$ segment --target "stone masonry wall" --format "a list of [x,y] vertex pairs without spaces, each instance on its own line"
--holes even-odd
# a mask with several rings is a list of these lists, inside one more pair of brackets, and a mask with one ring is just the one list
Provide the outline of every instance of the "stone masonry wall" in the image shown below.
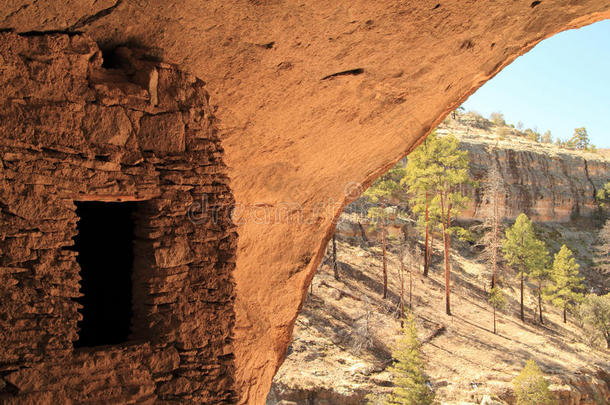
[[[94,42],[83,36],[58,34],[21,36],[0,32],[0,404],[135,403],[191,403],[226,404],[235,402],[232,340],[236,233],[228,214],[234,202],[204,83],[168,64],[148,60],[137,51],[119,47],[103,68],[101,53]],[[73,201],[139,201],[135,222],[132,336],[122,345],[75,349],[72,342],[78,338],[80,271],[72,246],[78,219]]]

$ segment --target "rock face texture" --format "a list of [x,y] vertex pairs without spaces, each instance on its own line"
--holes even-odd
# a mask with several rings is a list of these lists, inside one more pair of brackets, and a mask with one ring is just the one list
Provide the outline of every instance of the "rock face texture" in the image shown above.
[[[115,69],[103,69],[101,54],[95,42],[78,35],[57,34],[26,37],[4,32],[0,37],[0,290],[0,402],[4,404],[117,403],[235,403],[232,341],[236,232],[227,212],[234,202],[204,83],[170,65],[143,60],[126,48],[118,49],[114,57]],[[81,307],[74,299],[80,296],[80,270],[73,250],[78,218],[74,201],[137,201],[134,242],[132,332],[127,342],[119,345],[73,349]],[[208,207],[203,211],[197,203],[205,200]]]
[[[451,0],[444,2],[408,2],[393,0],[344,2],[239,0],[235,2],[187,0],[178,3],[118,0],[90,1],[15,0],[0,7],[0,29],[24,33],[58,31],[85,32],[105,50],[125,43],[146,47],[148,51],[205,81],[213,98],[233,191],[239,236],[235,274],[235,347],[236,387],[241,403],[262,404],[276,370],[284,358],[298,310],[341,208],[358,195],[358,191],[409,151],[450,111],[501,69],[543,39],[565,29],[575,28],[610,17],[610,4],[604,0],[499,1],[492,4]],[[181,144],[169,143],[168,149],[181,148]]]
[[493,150],[493,144],[463,139],[461,143],[463,148],[469,151],[472,177],[479,181],[481,187],[474,191],[470,191],[472,198],[471,207],[462,213],[460,218],[465,220],[480,219],[492,213],[489,188],[491,168],[496,166],[501,176],[502,194],[499,199],[500,214],[507,220],[514,220],[522,211],[536,222],[567,222],[580,216],[589,217],[599,209],[594,194],[609,180],[610,162],[601,156],[591,153],[562,151],[554,147],[545,147],[541,145],[532,145],[528,148],[505,146]]

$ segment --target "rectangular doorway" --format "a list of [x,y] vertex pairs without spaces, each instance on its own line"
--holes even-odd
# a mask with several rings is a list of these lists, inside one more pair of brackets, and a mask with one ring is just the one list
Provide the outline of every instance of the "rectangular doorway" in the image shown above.
[[129,336],[132,316],[132,275],[134,256],[134,213],[137,207],[137,202],[75,202],[79,219],[77,226],[78,233],[74,239],[75,243],[74,249],[78,252],[77,260],[81,269],[81,293],[85,295],[76,300],[82,305],[81,314],[83,318],[79,323],[79,339],[73,343],[75,348],[119,344],[127,341]]

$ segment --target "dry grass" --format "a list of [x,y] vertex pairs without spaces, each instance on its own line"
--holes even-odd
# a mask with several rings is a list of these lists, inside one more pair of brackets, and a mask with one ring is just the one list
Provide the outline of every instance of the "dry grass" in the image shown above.
[[[446,404],[479,401],[484,394],[505,396],[513,379],[529,358],[534,358],[547,375],[559,377],[571,375],[584,370],[593,374],[597,367],[610,371],[610,354],[592,349],[583,343],[578,327],[570,322],[564,326],[559,311],[546,304],[545,325],[536,324],[535,303],[530,288],[526,295],[526,322],[522,323],[518,316],[519,290],[513,272],[504,269],[502,279],[508,302],[508,309],[498,316],[498,334],[493,334],[492,313],[486,301],[489,273],[484,265],[453,252],[452,303],[453,316],[444,315],[444,278],[439,250],[429,278],[424,278],[418,268],[413,271],[413,311],[416,316],[420,337],[427,363],[427,372],[438,395]],[[335,403],[362,403],[365,392],[387,390],[389,374],[384,370],[391,360],[391,345],[400,329],[398,306],[400,289],[398,274],[398,260],[395,250],[389,252],[390,292],[388,301],[381,298],[381,253],[378,247],[365,247],[339,240],[338,247],[341,281],[334,280],[328,258],[322,265],[313,282],[313,289],[296,324],[291,352],[275,379],[275,389],[285,393],[299,389],[303,392],[323,389],[333,391],[342,398]],[[427,338],[443,327],[445,331],[431,339]]]

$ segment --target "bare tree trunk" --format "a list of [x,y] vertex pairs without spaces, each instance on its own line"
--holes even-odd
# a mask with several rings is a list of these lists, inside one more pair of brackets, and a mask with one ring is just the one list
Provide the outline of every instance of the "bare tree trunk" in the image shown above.
[[429,238],[429,223],[428,225],[429,217],[428,190],[426,190],[425,195],[425,241],[424,264],[424,271],[423,273],[424,277],[428,277],[429,265],[430,265],[429,261],[430,257]]
[[496,328],[496,309],[494,305],[493,308],[493,333],[495,334],[497,333]]
[[412,309],[412,270],[410,266],[409,271],[409,307],[411,311]]
[[491,289],[493,289],[497,282],[497,276],[498,242],[498,223],[499,219],[498,215],[497,192],[494,198],[494,207],[493,230],[492,253],[492,272]]
[[525,272],[521,271],[520,284],[520,317],[523,323],[525,321],[524,318],[524,273]]
[[361,234],[361,236],[364,242],[368,242],[368,238],[366,237],[366,233],[364,229],[364,228],[360,222],[358,222],[359,229]]
[[338,282],[340,279],[337,264],[337,258],[336,241],[336,237],[334,233],[333,232],[332,243],[332,247],[333,263],[334,277]]
[[404,289],[404,254],[400,259],[400,264],[399,277],[401,285],[400,303],[401,319],[401,327],[405,326],[404,325],[405,310]]
[[566,323],[567,323],[567,305],[568,304],[564,305],[563,312],[563,322]]
[[434,241],[434,233],[432,230],[430,233],[430,241],[429,248],[427,254],[427,258],[428,268],[429,269],[425,270],[427,275],[431,266],[432,262],[432,256]]
[[445,268],[445,278],[446,300],[446,314],[451,316],[450,301],[450,270],[449,255],[449,251],[450,245],[449,236],[446,230],[444,230],[444,246],[445,254],[444,252]]
[[542,296],[541,283],[539,280],[538,287],[538,295],[539,313],[539,319],[541,324],[544,324],[542,312],[543,308],[542,307]]
[[382,257],[383,263],[383,298],[386,299],[387,297],[387,270],[386,247],[386,226],[384,214],[385,214],[385,204],[386,203],[382,202],[382,209],[384,213],[382,216],[382,253],[383,259]]

